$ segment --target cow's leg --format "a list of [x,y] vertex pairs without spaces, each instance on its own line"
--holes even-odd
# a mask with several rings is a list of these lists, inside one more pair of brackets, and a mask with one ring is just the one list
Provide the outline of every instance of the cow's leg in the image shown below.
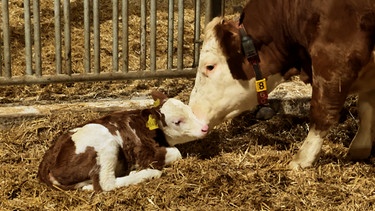
[[375,114],[374,110],[375,106],[375,91],[371,91],[366,93],[360,93],[358,101],[359,121],[359,127],[356,135],[353,140],[351,144],[347,155],[350,159],[357,160],[365,159],[369,157],[371,153],[371,150],[374,137],[375,129]]
[[358,75],[356,73],[348,64],[347,58],[340,57],[337,55],[345,55],[342,51],[343,48],[339,48],[335,46],[323,44],[318,46],[314,46],[311,54],[314,68],[312,84],[313,90],[311,102],[310,117],[310,129],[308,135],[303,144],[289,165],[291,169],[296,169],[310,167],[318,159],[323,141],[324,138],[333,124],[337,123],[339,115],[349,91],[351,85]]

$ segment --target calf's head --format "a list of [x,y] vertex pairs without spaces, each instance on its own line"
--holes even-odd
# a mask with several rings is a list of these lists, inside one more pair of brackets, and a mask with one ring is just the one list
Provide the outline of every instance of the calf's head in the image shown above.
[[207,134],[208,130],[208,125],[204,121],[200,120],[195,116],[190,107],[179,100],[172,98],[168,98],[163,94],[159,92],[153,92],[152,95],[155,101],[159,104],[160,108],[160,112],[163,117],[159,124],[165,135],[167,142],[172,146],[184,143],[203,138]]

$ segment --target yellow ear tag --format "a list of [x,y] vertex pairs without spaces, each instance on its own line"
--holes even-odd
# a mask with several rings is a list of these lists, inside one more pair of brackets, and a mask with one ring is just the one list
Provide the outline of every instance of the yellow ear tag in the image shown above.
[[154,130],[159,128],[159,127],[155,118],[150,114],[148,118],[148,120],[146,124],[146,127],[150,129],[148,130]]
[[154,101],[153,106],[154,107],[158,107],[160,104],[160,99],[158,99]]

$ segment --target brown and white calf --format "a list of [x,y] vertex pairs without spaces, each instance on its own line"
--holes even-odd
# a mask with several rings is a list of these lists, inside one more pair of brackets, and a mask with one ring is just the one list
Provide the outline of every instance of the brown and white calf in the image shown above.
[[201,138],[208,132],[208,126],[196,118],[189,106],[176,99],[170,98],[159,92],[153,92],[152,96],[157,103],[154,107],[147,109],[115,112],[107,116],[89,122],[63,134],[45,154],[39,167],[38,176],[41,181],[52,187],[55,186],[65,190],[81,188],[98,191],[109,191],[119,187],[135,184],[148,179],[161,177],[161,168],[182,157],[179,150],[172,146]]
[[251,37],[260,59],[259,67],[270,91],[281,82],[298,73],[302,80],[312,85],[312,93],[310,117],[310,130],[299,151],[290,164],[290,168],[297,169],[311,166],[318,158],[324,138],[333,124],[337,122],[341,110],[348,94],[359,93],[358,105],[360,122],[358,132],[351,144],[348,155],[352,158],[359,159],[367,158],[370,154],[372,146],[375,140],[375,62],[374,58],[375,30],[375,0],[251,0],[245,6],[239,21],[227,21],[221,18],[216,18],[206,26],[204,40],[194,87],[191,94],[189,104],[197,116],[208,123],[210,128],[245,111],[254,109],[258,104],[255,83],[254,63],[244,56],[244,51],[241,47],[241,31]]

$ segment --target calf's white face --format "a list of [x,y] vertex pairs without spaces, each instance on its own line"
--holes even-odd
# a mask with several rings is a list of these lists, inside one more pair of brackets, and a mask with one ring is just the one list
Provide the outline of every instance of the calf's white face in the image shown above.
[[162,127],[162,129],[166,137],[168,143],[173,146],[173,145],[185,143],[191,141],[202,138],[207,134],[208,130],[207,124],[203,121],[198,119],[194,114],[189,106],[176,99],[170,98],[163,104],[160,110],[164,115],[165,121],[167,125]]

